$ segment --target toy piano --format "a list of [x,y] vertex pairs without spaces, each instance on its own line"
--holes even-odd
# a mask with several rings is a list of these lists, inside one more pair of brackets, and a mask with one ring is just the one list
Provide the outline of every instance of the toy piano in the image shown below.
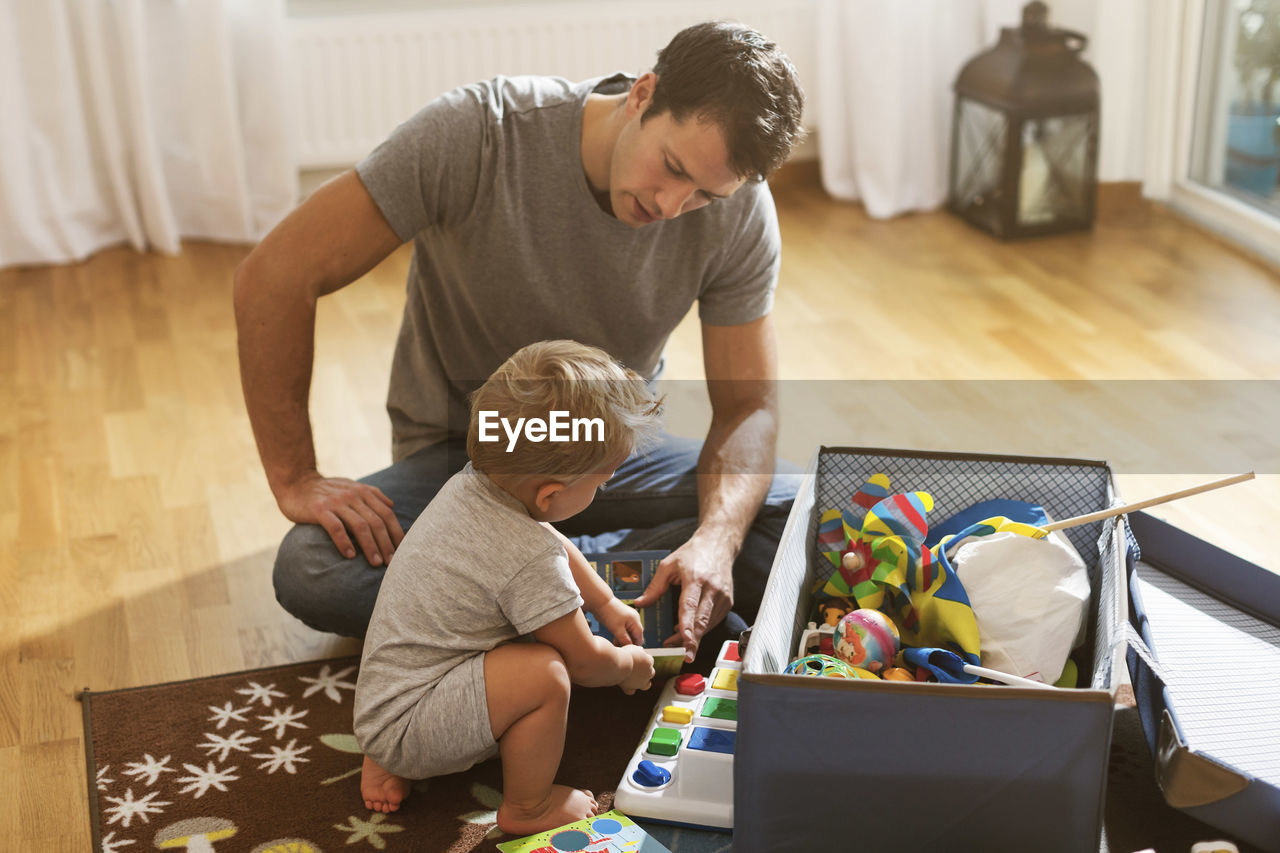
[[733,762],[737,728],[737,681],[741,666],[736,640],[724,643],[709,677],[689,672],[666,682],[649,725],[618,786],[614,801],[616,807],[628,815],[666,822],[725,830],[733,826]]

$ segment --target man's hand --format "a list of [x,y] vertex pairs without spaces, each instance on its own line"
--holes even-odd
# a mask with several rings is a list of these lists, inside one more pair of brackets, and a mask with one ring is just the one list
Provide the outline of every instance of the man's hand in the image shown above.
[[405,534],[392,508],[394,503],[377,487],[342,478],[325,478],[317,473],[281,490],[277,498],[279,506],[285,516],[296,523],[314,523],[324,528],[340,552],[348,559],[357,556],[352,537],[372,566],[386,565]]
[[614,597],[610,596],[599,608],[593,611],[597,621],[613,635],[615,645],[622,646],[634,644],[643,647],[644,640],[643,627],[637,610]]
[[634,607],[641,608],[653,603],[674,584],[682,586],[677,611],[677,632],[663,644],[670,646],[679,644],[684,646],[686,663],[693,661],[702,638],[709,629],[724,620],[733,606],[732,556],[705,543],[696,535],[661,561],[648,587],[634,602]]

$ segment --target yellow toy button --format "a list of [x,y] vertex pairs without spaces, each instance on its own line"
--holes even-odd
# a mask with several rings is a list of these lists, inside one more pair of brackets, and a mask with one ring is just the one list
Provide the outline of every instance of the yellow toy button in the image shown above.
[[691,720],[693,716],[693,710],[690,708],[670,705],[663,708],[662,716],[663,721],[681,725],[688,724]]
[[734,669],[720,669],[716,673],[713,679],[712,688],[727,691],[736,691],[737,687],[738,670]]

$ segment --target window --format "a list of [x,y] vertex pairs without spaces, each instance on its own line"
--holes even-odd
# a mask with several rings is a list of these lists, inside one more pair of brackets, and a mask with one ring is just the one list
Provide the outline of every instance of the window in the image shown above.
[[1256,254],[1280,265],[1280,196],[1276,193],[1279,167],[1275,101],[1280,97],[1280,47],[1276,46],[1280,24],[1280,0],[1164,0],[1147,6],[1149,27],[1144,193],[1170,203],[1175,209]]
[[1202,185],[1223,192],[1270,215],[1280,217],[1280,0],[1211,0],[1205,4],[1200,56],[1200,70],[1194,109],[1189,177]]

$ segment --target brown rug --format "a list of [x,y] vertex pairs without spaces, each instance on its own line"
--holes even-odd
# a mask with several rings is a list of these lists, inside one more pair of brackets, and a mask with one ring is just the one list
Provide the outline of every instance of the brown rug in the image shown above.
[[[498,840],[494,814],[501,797],[501,769],[494,759],[464,773],[420,782],[400,811],[384,816],[365,810],[359,793],[360,754],[351,734],[352,700],[358,657],[275,667],[176,683],[99,693],[84,692],[85,739],[95,853],[138,853],[168,844],[167,849],[221,853],[311,853],[343,851],[495,851]],[[1152,848],[1161,853],[1185,853],[1193,842],[1221,838],[1236,840],[1242,853],[1257,853],[1256,849],[1165,805],[1155,784],[1153,767],[1134,708],[1124,706],[1115,716],[1102,853],[1125,853]],[[560,782],[590,788],[605,806],[643,732],[657,692],[629,698],[615,688],[574,689]],[[724,853],[731,848],[731,835],[645,822],[642,826],[673,853]]]
[[[308,853],[343,850],[464,851],[496,850],[496,841],[510,840],[496,831],[494,812],[501,799],[501,769],[497,760],[486,761],[466,772],[419,783],[400,811],[385,816],[365,810],[358,790],[361,756],[352,736],[352,701],[358,657],[262,669],[177,683],[82,695],[95,851],[132,853],[154,849],[175,838],[166,849],[266,853]],[[651,714],[652,697],[628,698],[616,688],[575,689],[571,700],[567,744],[558,781],[591,789],[606,807]],[[190,841],[203,838],[211,848]]]

